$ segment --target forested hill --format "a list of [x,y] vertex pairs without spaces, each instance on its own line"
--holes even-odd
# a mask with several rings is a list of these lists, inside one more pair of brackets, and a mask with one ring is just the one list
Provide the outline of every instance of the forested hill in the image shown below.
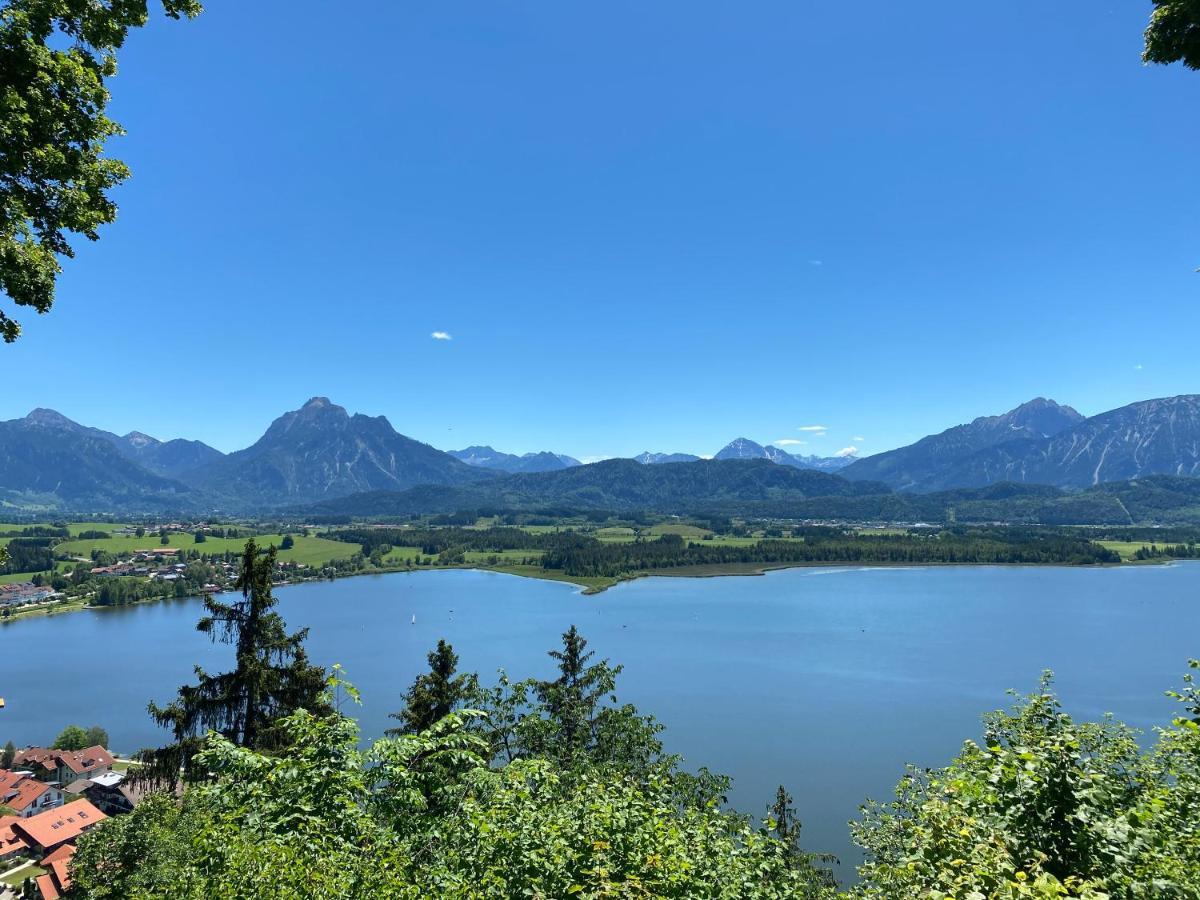
[[796,501],[817,497],[855,497],[890,492],[886,485],[870,482],[853,482],[827,473],[781,466],[767,460],[705,460],[694,462],[645,465],[629,459],[615,459],[553,472],[513,475],[477,485],[451,487],[426,485],[400,492],[376,491],[334,500],[307,508],[320,515],[389,516],[447,512],[468,508],[493,507],[513,510],[552,507],[615,510],[652,510],[662,513],[681,513],[709,507],[732,507],[752,503]]
[[470,487],[424,485],[402,492],[378,491],[353,495],[296,510],[322,519],[381,518],[475,510],[520,511],[649,511],[672,514],[714,514],[802,520],[831,520],[888,523],[993,523],[1068,525],[1200,524],[1200,479],[1164,476],[1104,484],[1076,493],[1049,486],[1006,483],[926,494],[897,493],[878,483],[850,482],[840,476],[779,466],[767,461],[707,461],[647,466],[627,460],[614,460],[552,473],[513,476]]

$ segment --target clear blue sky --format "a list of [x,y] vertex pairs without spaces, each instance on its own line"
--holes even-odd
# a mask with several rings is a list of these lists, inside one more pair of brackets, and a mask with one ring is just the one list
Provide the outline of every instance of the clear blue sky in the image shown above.
[[1200,73],[1141,66],[1138,51],[1150,2],[781,2],[433,3],[212,0],[195,23],[157,21],[127,45],[111,111],[130,133],[110,146],[135,172],[119,193],[120,219],[68,264],[51,315],[25,314],[26,335],[1,351],[3,419],[45,405],[100,428],[199,438],[227,451],[251,443],[277,414],[321,393],[354,411],[387,415],[398,430],[444,449],[485,442],[510,451],[550,449],[588,458],[650,450],[710,453],[735,436],[809,442],[788,449],[826,453],[854,444],[868,454],[1044,394],[1091,414],[1139,399],[1200,390],[1200,235],[1197,225]]

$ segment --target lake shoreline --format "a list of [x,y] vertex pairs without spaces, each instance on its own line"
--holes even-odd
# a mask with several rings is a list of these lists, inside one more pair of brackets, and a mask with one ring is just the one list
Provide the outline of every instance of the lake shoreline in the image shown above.
[[[557,570],[543,570],[535,566],[488,566],[473,564],[446,566],[392,568],[348,573],[334,577],[283,582],[273,585],[276,589],[328,581],[338,581],[357,577],[444,571],[482,571],[536,580],[560,582],[577,587],[583,596],[599,595],[619,585],[648,578],[665,577],[694,578],[757,577],[784,570],[802,568],[841,569],[938,569],[975,567],[1056,569],[1116,569],[1136,567],[1174,565],[1182,560],[1163,558],[1151,560],[1094,565],[1070,565],[1059,563],[1014,563],[942,562],[920,563],[882,562],[825,562],[737,563],[709,566],[690,566],[636,571],[612,578],[566,575]],[[0,619],[0,627],[24,620],[55,616],[84,611],[102,611],[161,603],[167,600],[197,599],[204,595],[188,595],[188,597],[151,597],[118,606],[91,605],[84,601],[75,599],[49,604],[41,604]]]

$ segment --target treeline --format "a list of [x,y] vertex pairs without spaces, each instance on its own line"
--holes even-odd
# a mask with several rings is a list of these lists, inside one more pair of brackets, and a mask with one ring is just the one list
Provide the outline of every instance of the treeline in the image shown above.
[[0,570],[2,574],[46,571],[52,569],[54,565],[53,545],[56,539],[50,537],[20,537],[11,539],[7,545],[7,562]]
[[606,543],[598,541],[563,542],[546,550],[542,567],[577,576],[617,577],[630,572],[691,566],[717,566],[733,564],[842,563],[867,564],[1048,564],[1091,565],[1121,562],[1118,554],[1097,544],[1068,535],[1057,535],[1013,529],[998,529],[874,535],[843,533],[830,528],[799,540],[763,540],[754,545],[732,546],[709,542],[686,542],[677,535],[666,535],[655,540],[626,543]]
[[1166,545],[1161,546],[1155,545],[1144,546],[1135,551],[1132,557],[1136,560],[1143,561],[1161,559],[1193,559],[1200,556],[1200,551],[1195,543],[1188,544]]

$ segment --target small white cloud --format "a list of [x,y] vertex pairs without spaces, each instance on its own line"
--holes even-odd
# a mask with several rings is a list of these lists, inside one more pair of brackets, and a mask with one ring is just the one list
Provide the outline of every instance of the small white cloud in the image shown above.
[[448,341],[452,340],[452,336],[448,332],[442,331],[435,331],[430,334],[432,338],[439,341]]
[[612,458],[607,456],[599,455],[593,455],[589,456],[584,456],[579,459],[584,464],[590,464],[606,460]]
[[827,427],[823,425],[807,425],[805,426],[800,426],[797,430],[802,432],[819,433],[823,433],[827,431]]
[[853,441],[861,443],[865,441],[865,438],[860,436],[856,436],[852,438]]
[[856,455],[858,451],[858,448],[854,446],[849,446],[838,451],[834,456],[843,458]]
[[807,443],[803,440],[793,439],[778,439],[772,443],[778,446],[786,446],[803,445]]
[[1143,365],[1139,363],[1140,364],[1135,364],[1133,368],[1134,368],[1135,371],[1139,371],[1143,370]]
[[819,259],[809,259],[809,265],[815,267],[819,267],[823,266],[823,261]]

